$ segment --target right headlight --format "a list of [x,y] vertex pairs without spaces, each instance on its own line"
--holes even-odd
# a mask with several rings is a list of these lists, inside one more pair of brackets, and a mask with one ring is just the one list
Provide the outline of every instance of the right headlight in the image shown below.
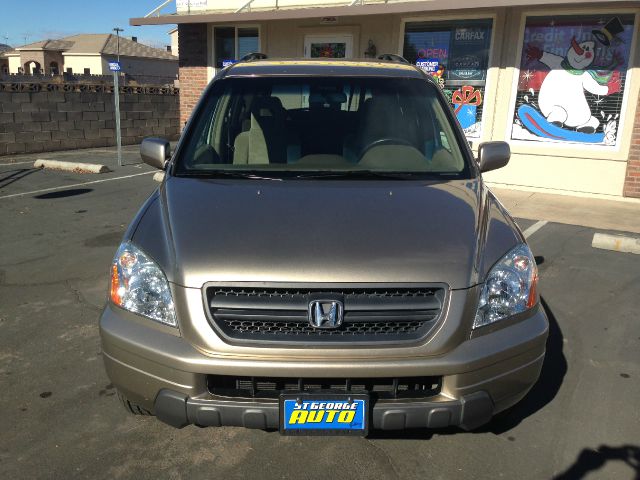
[[126,241],[120,245],[112,264],[111,271],[110,300],[116,305],[124,309],[173,327],[177,326],[175,311],[169,284],[164,274],[159,266],[139,248],[130,242]]
[[492,267],[487,276],[481,292],[478,307],[473,325],[473,329],[487,325],[525,311],[535,306],[538,300],[537,287],[538,274],[537,266],[533,255],[527,244],[520,244],[511,250],[499,261]]

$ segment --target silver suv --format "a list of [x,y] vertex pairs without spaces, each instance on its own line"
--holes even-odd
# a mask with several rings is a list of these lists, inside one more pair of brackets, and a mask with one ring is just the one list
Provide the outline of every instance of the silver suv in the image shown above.
[[284,434],[366,434],[369,429],[439,428],[454,425],[473,430],[523,398],[540,376],[549,324],[538,299],[536,262],[517,225],[484,184],[480,173],[506,165],[511,151],[504,141],[480,144],[477,162],[439,87],[415,66],[391,61],[244,61],[223,70],[208,86],[172,156],[166,140],[146,139],[140,149],[144,161],[165,171],[165,179],[133,219],[111,266],[109,300],[99,320],[106,369],[126,408],[136,414],[152,414],[174,427],[230,425],[278,430]]

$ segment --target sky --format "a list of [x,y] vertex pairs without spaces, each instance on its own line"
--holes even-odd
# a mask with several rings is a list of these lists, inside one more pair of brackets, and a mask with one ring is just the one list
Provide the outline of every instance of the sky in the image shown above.
[[[129,25],[129,19],[133,17],[142,17],[161,4],[164,0],[0,0],[0,43],[5,43],[14,47],[45,39],[59,38],[80,33],[112,33],[113,27],[119,27],[125,30],[120,34],[128,37],[136,36],[140,42],[161,48],[171,43],[168,33],[175,25],[146,26],[134,27]],[[163,8],[162,13],[175,12],[175,1]]]

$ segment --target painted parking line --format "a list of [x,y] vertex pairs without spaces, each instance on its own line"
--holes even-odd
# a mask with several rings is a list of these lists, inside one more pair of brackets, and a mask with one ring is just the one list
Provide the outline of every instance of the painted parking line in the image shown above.
[[593,237],[592,244],[593,248],[608,250],[626,253],[640,254],[640,238],[636,237],[621,235],[616,235],[599,233],[595,233]]
[[529,227],[525,230],[524,230],[523,234],[525,238],[528,238],[543,227],[548,223],[548,221],[542,220],[535,223]]
[[61,186],[42,189],[32,191],[0,196],[0,200],[9,198],[35,194],[52,191],[65,189],[106,182],[130,178],[139,176],[143,175],[147,175],[156,173],[156,170],[146,172],[133,174],[129,175],[98,180],[74,184],[65,185]]
[[32,159],[31,161],[15,162],[9,163],[11,162],[1,163],[0,162],[0,167],[10,166],[26,164],[33,164],[34,162]]

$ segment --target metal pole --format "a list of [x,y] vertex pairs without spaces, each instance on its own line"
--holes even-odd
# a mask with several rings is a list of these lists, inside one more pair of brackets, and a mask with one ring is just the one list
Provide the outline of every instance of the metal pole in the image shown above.
[[117,59],[118,63],[120,61],[119,46],[119,33],[125,30],[121,29],[123,28],[116,27],[112,30],[116,32],[117,38]]
[[114,78],[114,91],[115,113],[115,120],[116,136],[117,150],[118,166],[123,166],[122,161],[121,131],[120,120],[119,90],[119,74],[118,70],[113,72]]
[[[123,166],[122,161],[122,155],[120,115],[119,96],[119,79],[120,71],[113,71],[114,79],[114,88],[115,116],[116,138],[117,150],[118,166]],[[119,33],[124,30],[117,27],[113,29],[116,33],[117,37],[117,58],[118,64],[120,64],[119,41]]]

